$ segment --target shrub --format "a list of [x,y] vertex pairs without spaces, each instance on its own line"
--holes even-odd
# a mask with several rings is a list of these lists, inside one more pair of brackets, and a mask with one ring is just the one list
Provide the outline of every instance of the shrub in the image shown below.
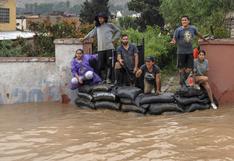
[[123,33],[125,33],[129,35],[130,42],[137,43],[143,39],[144,39],[145,51],[145,56],[154,56],[158,62],[160,66],[165,66],[168,64],[174,64],[176,59],[175,58],[176,55],[175,46],[173,46],[169,43],[171,40],[171,39],[170,35],[166,32],[162,32],[159,27],[155,26],[147,26],[146,30],[144,32],[140,32],[137,30],[130,28],[126,30],[123,31]]

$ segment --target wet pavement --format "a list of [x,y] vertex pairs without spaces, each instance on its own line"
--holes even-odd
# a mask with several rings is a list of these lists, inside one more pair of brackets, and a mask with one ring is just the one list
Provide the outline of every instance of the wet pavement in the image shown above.
[[199,161],[206,160],[219,161],[228,160],[226,161],[234,160],[234,107],[224,107],[217,110],[210,110],[181,114],[153,116],[143,116],[139,114],[131,113],[127,113],[105,110],[82,110],[73,105],[64,105],[57,103],[42,103],[40,104],[0,105],[0,161],[88,161],[103,160],[114,161],[131,160],[135,161],[168,160],[188,161],[195,160]]

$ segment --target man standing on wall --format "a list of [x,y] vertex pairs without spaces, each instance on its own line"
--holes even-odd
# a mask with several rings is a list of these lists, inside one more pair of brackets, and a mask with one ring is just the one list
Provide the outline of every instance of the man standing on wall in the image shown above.
[[182,25],[175,30],[173,38],[171,42],[173,44],[177,44],[177,67],[179,68],[180,78],[180,85],[183,86],[187,84],[185,82],[187,78],[192,71],[193,67],[193,59],[194,61],[193,54],[193,50],[192,43],[195,36],[197,36],[205,41],[206,41],[202,35],[200,34],[195,26],[190,25],[190,21],[188,16],[182,16],[181,19],[181,23]]
[[95,28],[88,33],[83,39],[79,39],[82,41],[89,38],[97,36],[98,56],[98,62],[97,66],[99,73],[104,81],[105,79],[107,83],[111,83],[111,77],[114,58],[114,43],[120,36],[120,31],[118,27],[111,23],[108,23],[108,16],[104,13],[99,13],[95,18],[96,23]]
[[137,47],[129,42],[128,37],[128,35],[124,34],[121,37],[121,44],[117,49],[117,61],[115,64],[115,74],[116,84],[121,85],[134,85],[135,81],[135,74],[138,69],[139,60],[138,51]]

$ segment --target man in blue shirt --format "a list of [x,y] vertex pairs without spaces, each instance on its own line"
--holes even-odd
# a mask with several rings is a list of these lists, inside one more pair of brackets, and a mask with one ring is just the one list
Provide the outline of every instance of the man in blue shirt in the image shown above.
[[192,43],[196,35],[197,36],[206,41],[201,34],[200,34],[195,26],[190,25],[190,21],[188,16],[182,16],[181,21],[182,26],[179,27],[175,30],[173,38],[171,42],[172,44],[176,44],[177,46],[177,67],[179,68],[180,76],[180,85],[183,86],[185,85],[185,81],[191,72],[193,68],[193,50]]

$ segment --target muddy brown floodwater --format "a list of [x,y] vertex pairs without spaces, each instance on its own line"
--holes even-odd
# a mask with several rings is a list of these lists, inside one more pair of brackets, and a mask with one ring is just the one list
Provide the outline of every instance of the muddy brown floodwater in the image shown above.
[[93,111],[91,110],[81,110],[72,105],[63,105],[58,103],[42,104],[4,105],[0,105],[0,161],[92,161],[99,160],[117,161],[128,160],[138,161],[165,160],[191,161],[214,160],[212,161],[234,160],[234,107],[223,107],[218,110],[209,110],[190,113],[170,115],[152,116],[143,116],[133,113],[123,113],[114,111],[102,110]]

